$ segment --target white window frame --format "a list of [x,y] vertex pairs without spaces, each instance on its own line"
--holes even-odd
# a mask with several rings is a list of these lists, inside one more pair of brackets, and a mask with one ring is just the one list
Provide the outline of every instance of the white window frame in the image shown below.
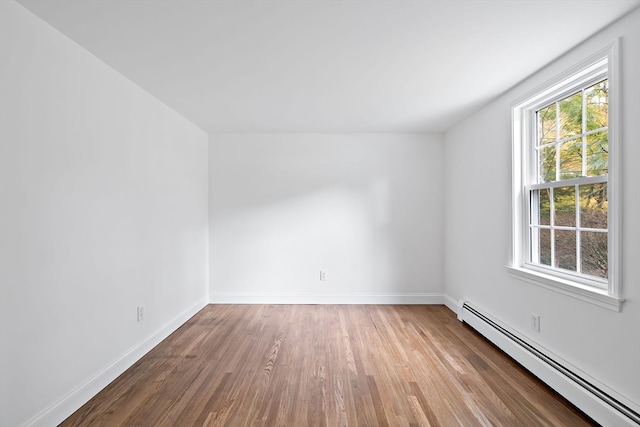
[[[531,283],[619,312],[624,299],[621,294],[620,273],[620,168],[620,110],[619,41],[616,41],[512,103],[512,131],[513,135],[512,156],[512,247],[508,269],[513,276]],[[608,278],[600,280],[564,273],[558,269],[540,267],[529,262],[530,243],[529,238],[529,190],[535,187],[534,173],[536,160],[533,154],[536,141],[536,111],[575,92],[586,85],[594,83],[606,78],[609,85],[609,115],[608,130],[609,162],[607,182],[608,200]],[[594,178],[580,178],[570,183],[554,182],[558,187],[586,183]]]

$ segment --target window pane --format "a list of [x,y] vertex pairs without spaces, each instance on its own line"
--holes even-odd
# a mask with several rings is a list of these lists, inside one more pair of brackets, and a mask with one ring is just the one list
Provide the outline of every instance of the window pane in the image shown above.
[[556,105],[555,103],[538,111],[538,145],[543,145],[555,141],[556,133]]
[[562,180],[576,178],[582,176],[582,138],[579,138],[563,143],[560,148],[560,179]]
[[608,81],[605,80],[585,90],[586,103],[587,131],[593,130],[608,126]]
[[556,181],[556,146],[552,145],[541,149],[539,152],[540,157],[540,182],[547,182]]
[[560,130],[559,138],[563,139],[578,135],[582,133],[582,92],[577,93],[564,99],[559,102],[559,132]]
[[567,270],[576,271],[576,231],[559,230],[555,230],[555,263],[557,267]]
[[544,225],[550,225],[551,195],[551,189],[542,189],[538,191],[539,195],[539,224]]
[[575,194],[575,186],[570,187],[561,187],[553,190],[554,204],[554,224],[557,226],[565,226],[576,227]]
[[602,131],[587,136],[587,176],[598,176],[608,174],[608,131]]
[[609,231],[618,229],[608,219],[609,125],[609,90],[606,67],[607,59],[603,57],[595,63],[562,81],[556,81],[514,108],[514,132],[522,137],[522,147],[516,147],[517,154],[523,154],[519,159],[514,159],[514,168],[520,170],[521,185],[514,189],[514,197],[518,200],[524,195],[522,209],[514,209],[518,214],[518,228],[528,231],[529,235],[513,236],[515,248],[520,251],[515,259],[536,271],[535,265],[557,279],[564,279],[579,286],[586,285],[602,290],[607,282],[608,254],[607,250]]
[[586,228],[591,228],[608,229],[608,224],[607,220],[608,210],[607,183],[601,183],[590,185],[583,185],[579,187],[580,197],[580,226]]
[[540,257],[539,264],[551,266],[551,233],[549,229],[539,229],[539,251]]
[[603,278],[608,278],[608,233],[604,232],[581,232],[581,269],[583,273]]

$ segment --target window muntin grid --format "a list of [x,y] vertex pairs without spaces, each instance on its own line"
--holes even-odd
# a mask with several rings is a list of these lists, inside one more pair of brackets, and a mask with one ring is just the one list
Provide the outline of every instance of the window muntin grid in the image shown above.
[[585,278],[597,287],[606,288],[608,273],[608,108],[608,79],[604,78],[587,84],[535,111],[535,144],[532,148],[535,161],[534,181],[527,189],[529,196],[529,254],[528,261],[535,266]]

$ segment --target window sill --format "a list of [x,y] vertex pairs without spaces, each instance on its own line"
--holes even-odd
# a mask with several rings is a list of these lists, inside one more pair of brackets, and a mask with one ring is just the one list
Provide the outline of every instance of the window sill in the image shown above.
[[592,288],[573,282],[542,273],[519,267],[507,266],[509,273],[514,277],[545,288],[609,309],[613,311],[620,312],[624,298],[621,298],[609,295],[606,291]]

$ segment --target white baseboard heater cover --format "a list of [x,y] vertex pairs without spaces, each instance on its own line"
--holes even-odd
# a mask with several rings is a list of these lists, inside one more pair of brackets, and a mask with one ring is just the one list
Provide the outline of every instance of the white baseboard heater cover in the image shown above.
[[469,325],[557,392],[594,420],[604,426],[640,426],[640,413],[621,401],[622,398],[613,397],[611,392],[605,392],[601,387],[594,385],[595,381],[586,379],[586,375],[579,373],[577,369],[568,366],[540,349],[529,343],[507,327],[468,302],[463,302],[459,314],[459,320]]

